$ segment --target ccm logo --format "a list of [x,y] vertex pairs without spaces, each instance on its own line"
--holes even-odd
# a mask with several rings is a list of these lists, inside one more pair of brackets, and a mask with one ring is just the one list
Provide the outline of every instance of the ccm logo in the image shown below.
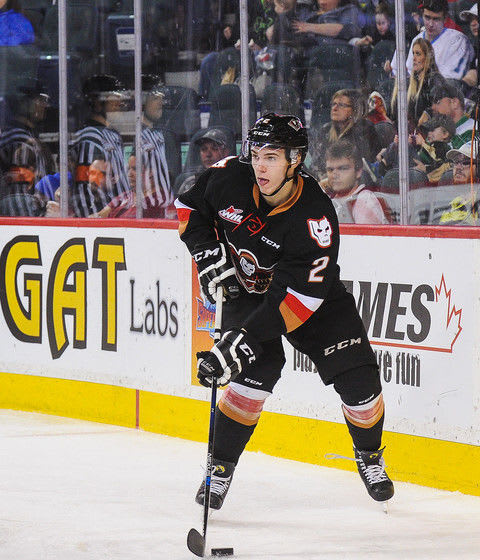
[[355,344],[361,344],[361,338],[356,338],[358,339],[353,339],[342,341],[338,343],[335,345],[328,347],[324,349],[324,355],[326,356],[336,351],[336,350],[340,350],[346,348]]
[[219,255],[220,250],[219,248],[216,248],[212,249],[207,249],[204,251],[199,252],[193,255],[194,261],[198,262],[206,258],[215,256]]
[[263,235],[260,239],[268,245],[278,249],[280,248],[280,245],[269,239],[264,236]]

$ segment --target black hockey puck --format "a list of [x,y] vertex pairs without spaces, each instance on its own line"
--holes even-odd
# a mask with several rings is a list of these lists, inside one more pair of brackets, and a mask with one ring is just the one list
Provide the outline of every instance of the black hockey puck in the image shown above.
[[233,548],[212,548],[211,551],[211,555],[214,556],[220,557],[231,556],[235,553]]

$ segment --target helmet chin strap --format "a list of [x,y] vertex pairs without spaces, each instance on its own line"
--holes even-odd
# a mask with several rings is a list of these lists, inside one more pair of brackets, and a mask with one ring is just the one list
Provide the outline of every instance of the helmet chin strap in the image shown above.
[[268,194],[262,193],[262,196],[267,197],[272,197],[276,195],[285,185],[285,184],[291,180],[294,180],[295,176],[295,172],[291,177],[288,177],[288,170],[291,168],[292,164],[289,164],[286,172],[285,177],[276,190],[272,193]]

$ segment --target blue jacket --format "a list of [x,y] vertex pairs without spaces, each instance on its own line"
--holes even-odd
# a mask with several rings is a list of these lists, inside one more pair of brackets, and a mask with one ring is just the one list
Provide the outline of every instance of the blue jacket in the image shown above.
[[28,19],[21,14],[12,10],[0,10],[0,46],[10,46],[33,43],[35,39],[33,27]]

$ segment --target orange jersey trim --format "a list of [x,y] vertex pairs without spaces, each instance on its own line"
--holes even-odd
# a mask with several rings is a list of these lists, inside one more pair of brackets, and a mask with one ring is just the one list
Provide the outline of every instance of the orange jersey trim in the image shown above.
[[[303,190],[303,178],[300,176],[298,176],[296,185],[295,189],[293,193],[287,201],[276,207],[271,210],[267,215],[270,216],[283,212],[287,210],[296,203],[300,196]],[[253,197],[257,208],[259,208],[260,190],[256,182],[253,187]]]

